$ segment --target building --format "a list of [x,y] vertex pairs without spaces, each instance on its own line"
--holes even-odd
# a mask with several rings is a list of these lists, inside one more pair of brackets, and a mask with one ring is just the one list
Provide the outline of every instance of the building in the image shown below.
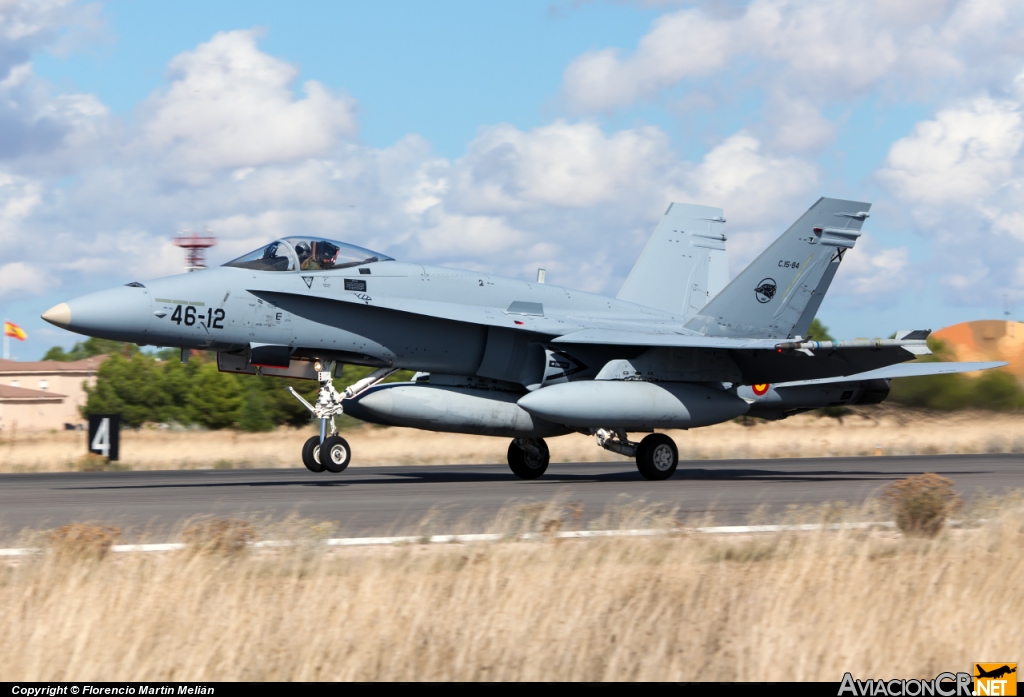
[[954,325],[934,332],[931,337],[941,340],[953,356],[954,361],[1006,361],[1010,364],[1000,369],[1015,376],[1020,384],[1024,387],[1024,323],[1001,320],[978,320]]
[[86,382],[91,386],[95,384],[97,371],[107,356],[97,356],[73,362],[49,361],[26,362],[0,359],[0,429],[7,430],[15,428],[20,431],[33,431],[65,428],[65,424],[82,425],[86,423],[78,409],[85,404],[87,397],[83,386]]

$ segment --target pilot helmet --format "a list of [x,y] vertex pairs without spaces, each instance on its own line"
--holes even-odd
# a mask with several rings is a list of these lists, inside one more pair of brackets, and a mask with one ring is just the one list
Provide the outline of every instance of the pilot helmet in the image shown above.
[[300,263],[301,263],[308,259],[312,254],[309,244],[306,242],[300,242],[295,245],[295,250]]
[[333,262],[337,256],[339,251],[339,247],[325,240],[320,240],[316,245],[316,260],[319,262]]

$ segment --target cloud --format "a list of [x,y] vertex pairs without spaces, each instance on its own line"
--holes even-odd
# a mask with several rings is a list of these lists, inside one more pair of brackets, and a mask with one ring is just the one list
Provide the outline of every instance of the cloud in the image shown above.
[[166,168],[206,173],[215,170],[275,164],[327,153],[340,139],[355,136],[357,129],[353,100],[311,80],[302,84],[303,97],[298,98],[291,87],[298,73],[294,66],[261,52],[256,45],[257,31],[230,31],[216,34],[211,40],[175,57],[168,66],[171,82],[167,89],[151,98],[145,106],[142,143],[166,157]]
[[875,175],[893,198],[908,209],[917,232],[931,240],[933,253],[927,271],[939,277],[948,301],[962,305],[992,305],[996,295],[1018,286],[1016,261],[1024,254],[1024,107],[1019,98],[997,98],[984,94],[940,108],[933,117],[917,123],[909,134],[892,144],[884,166]]
[[39,294],[50,289],[51,284],[47,283],[45,275],[39,268],[23,262],[13,262],[0,266],[0,297],[34,294]]
[[894,143],[889,152],[886,164],[877,174],[902,199],[921,204],[970,204],[978,201],[1005,183],[1012,176],[1024,139],[1024,121],[1019,104],[1012,101],[979,97],[964,105],[940,110],[934,118],[917,124],[912,134]]
[[[538,265],[547,268],[551,282],[608,294],[617,291],[670,200],[725,206],[734,258],[746,259],[781,231],[815,199],[820,168],[804,158],[773,154],[759,137],[744,130],[713,143],[707,155],[692,161],[680,157],[664,130],[643,124],[607,132],[596,121],[560,119],[529,130],[502,123],[482,127],[461,157],[439,158],[424,139],[413,134],[380,149],[356,141],[356,105],[350,98],[311,81],[296,94],[297,68],[260,50],[256,31],[223,32],[170,61],[167,84],[148,98],[132,119],[118,120],[92,95],[51,94],[26,67],[11,78],[6,90],[32,96],[33,115],[22,114],[25,124],[44,114],[60,127],[59,145],[45,154],[0,158],[0,234],[43,239],[61,254],[53,265],[72,287],[80,289],[173,273],[181,268],[181,253],[169,240],[179,229],[210,227],[220,242],[209,254],[212,264],[234,258],[280,236],[310,234],[345,240],[409,260],[533,278]],[[15,247],[6,261],[33,265],[30,255]]]
[[849,99],[884,85],[921,88],[920,78],[933,78],[931,89],[954,82],[975,89],[979,78],[1003,75],[1019,64],[1019,44],[1024,8],[1009,0],[923,0],[896,4],[887,0],[754,0],[740,10],[729,10],[720,5],[681,9],[658,18],[630,54],[614,48],[591,51],[575,59],[564,71],[562,95],[569,106],[583,113],[607,111],[657,96],[659,92],[688,79],[710,77],[721,82],[723,70],[745,59],[762,84],[776,85],[792,96],[826,96]]
[[912,278],[909,250],[905,247],[886,248],[872,235],[865,233],[858,241],[855,247],[846,254],[835,279],[833,291],[840,295],[852,296],[860,301],[891,303],[893,296],[911,284]]
[[642,127],[605,134],[597,124],[591,122],[573,123],[559,121],[525,133],[509,124],[485,128],[470,145],[467,154],[454,164],[450,196],[463,211],[511,212],[550,206],[560,208],[583,208],[636,196],[642,192],[664,188],[676,165],[667,136],[656,127]]

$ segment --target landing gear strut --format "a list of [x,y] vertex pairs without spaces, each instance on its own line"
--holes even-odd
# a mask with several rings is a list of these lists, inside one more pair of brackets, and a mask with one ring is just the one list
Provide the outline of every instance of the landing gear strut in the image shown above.
[[678,467],[678,451],[673,439],[663,434],[649,434],[640,443],[630,442],[624,429],[599,429],[595,433],[599,445],[607,450],[631,457],[635,457],[638,470],[643,477],[649,480],[664,480],[670,478]]
[[343,400],[352,398],[396,372],[398,368],[381,368],[350,386],[340,393],[333,387],[332,376],[334,365],[333,361],[317,361],[316,366],[320,387],[316,404],[312,405],[289,385],[288,389],[320,422],[320,434],[307,440],[302,449],[302,462],[312,472],[321,472],[325,470],[338,474],[346,469],[351,459],[351,450],[347,441],[339,436],[334,417],[343,414]]
[[535,479],[543,475],[549,465],[550,455],[546,442],[542,439],[523,439],[517,438],[512,441],[508,449],[507,457],[510,468],[515,475],[522,479]]

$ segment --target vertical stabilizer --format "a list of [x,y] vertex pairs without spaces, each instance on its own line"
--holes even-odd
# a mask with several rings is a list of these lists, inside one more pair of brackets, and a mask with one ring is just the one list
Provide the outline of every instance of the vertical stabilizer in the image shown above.
[[691,318],[719,291],[725,286],[728,280],[727,260],[724,236],[720,230],[725,221],[720,208],[672,202],[617,296],[618,299],[639,304]]
[[869,203],[822,198],[688,322],[686,327],[709,336],[762,338],[789,338],[805,333],[846,251],[854,246],[870,207]]

